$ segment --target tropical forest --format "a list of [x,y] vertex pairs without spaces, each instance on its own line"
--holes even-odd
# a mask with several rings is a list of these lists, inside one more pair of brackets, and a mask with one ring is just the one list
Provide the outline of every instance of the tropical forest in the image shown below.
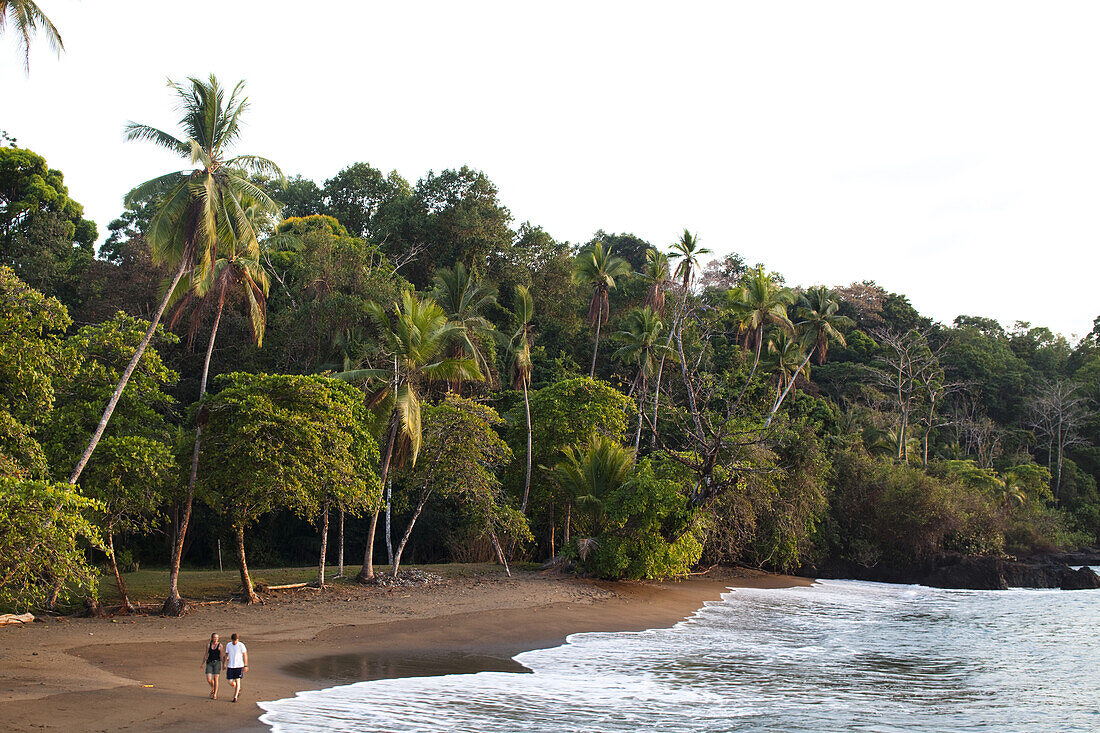
[[79,606],[108,593],[128,609],[127,576],[139,567],[158,570],[165,614],[182,614],[189,602],[178,586],[181,569],[228,566],[239,571],[238,600],[255,603],[263,592],[252,576],[264,567],[316,568],[315,587],[334,582],[381,583],[414,565],[475,562],[548,568],[600,579],[670,579],[725,565],[816,575],[831,567],[900,573],[955,558],[1020,558],[1097,546],[1100,529],[1100,326],[1074,340],[1033,322],[1000,323],[977,312],[938,323],[875,282],[797,282],[737,254],[738,242],[713,241],[689,223],[670,241],[646,241],[628,232],[595,231],[588,241],[564,242],[535,222],[515,220],[488,172],[472,166],[430,171],[416,180],[354,160],[321,181],[280,169],[277,152],[251,149],[246,85],[210,76],[174,80],[161,95],[179,119],[171,130],[131,121],[123,133],[136,149],[163,148],[179,158],[178,168],[133,185],[112,222],[92,222],[46,150],[30,150],[8,129],[0,147],[0,608],[15,611]]

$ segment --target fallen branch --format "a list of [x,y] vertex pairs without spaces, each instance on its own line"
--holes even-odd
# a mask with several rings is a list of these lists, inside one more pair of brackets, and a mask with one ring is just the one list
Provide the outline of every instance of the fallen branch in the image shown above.
[[260,589],[265,591],[301,588],[306,587],[311,585],[310,581],[298,583],[276,585],[256,586]]
[[32,613],[27,613],[23,614],[0,614],[0,626],[17,625],[21,625],[34,622],[35,618]]

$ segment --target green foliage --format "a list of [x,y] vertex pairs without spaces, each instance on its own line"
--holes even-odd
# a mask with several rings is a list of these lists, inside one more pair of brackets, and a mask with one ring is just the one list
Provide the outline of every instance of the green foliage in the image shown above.
[[98,502],[82,496],[68,484],[0,477],[0,606],[21,611],[38,607],[45,602],[56,580],[62,583],[62,600],[82,592],[95,594],[98,572],[87,560],[84,550],[89,546],[104,549],[98,531],[91,520],[92,514],[102,508]]
[[22,280],[36,288],[50,294],[66,294],[65,300],[72,303],[71,294],[74,284],[93,257],[97,231],[94,223],[83,218],[83,207],[70,197],[61,172],[48,167],[43,157],[26,149],[0,146],[0,264],[12,267]]
[[464,530],[451,537],[452,542],[475,542],[491,532],[513,541],[529,541],[531,537],[525,517],[507,504],[497,472],[512,460],[512,451],[495,430],[504,422],[491,407],[448,393],[447,398],[438,405],[423,406],[424,458],[402,478],[412,500],[422,506],[431,495],[443,500],[451,499],[463,509],[458,524]]
[[371,355],[373,346],[369,337],[368,304],[373,301],[386,302],[396,299],[407,284],[393,272],[393,267],[378,246],[349,235],[342,225],[331,216],[314,216],[287,219],[279,226],[275,236],[264,245],[269,257],[268,267],[279,284],[273,287],[269,304],[272,333],[262,359],[277,371],[308,372],[322,369],[345,370]]
[[363,393],[345,382],[325,377],[234,373],[217,378],[223,389],[202,404],[206,420],[202,450],[202,480],[208,502],[226,514],[233,527],[244,527],[276,508],[288,508],[309,517],[318,510],[321,498],[328,495],[351,504],[376,501],[381,488],[377,474],[378,446],[366,427],[369,418],[363,403]]
[[[148,322],[120,313],[97,326],[86,326],[65,340],[59,361],[60,369],[54,380],[57,404],[39,434],[49,457],[51,471],[58,480],[68,476],[75,460],[97,426],[100,416],[122,373],[148,329]],[[178,375],[166,366],[157,350],[150,346],[142,355],[125,391],[121,395],[105,434],[105,439],[139,437],[167,445],[171,440],[166,419],[176,401],[164,391],[176,383]],[[155,343],[170,345],[178,340],[176,336],[158,327]],[[89,467],[99,463],[99,473],[109,470],[110,458],[93,454]]]
[[[594,431],[616,440],[623,439],[634,406],[630,399],[604,382],[587,378],[577,378],[556,383],[531,394],[531,410],[534,461],[540,465],[551,465],[563,448],[584,443]],[[511,423],[516,424],[523,422],[521,417]]]
[[43,421],[54,405],[54,381],[61,350],[61,341],[58,335],[72,323],[64,306],[54,298],[48,298],[21,281],[9,267],[0,266],[0,476],[30,477],[43,478],[46,472],[45,454],[32,435],[33,428]]
[[[1003,549],[1003,542],[994,502],[964,484],[949,478],[937,478],[917,468],[874,458],[858,449],[841,451],[835,456],[836,487],[832,505],[832,518],[834,550],[841,558],[868,565],[883,561],[904,565],[930,559],[944,552],[957,551],[978,554],[997,554]],[[967,472],[972,480],[987,481],[983,477]]]
[[686,574],[702,555],[702,546],[695,532],[695,511],[682,491],[676,469],[647,459],[636,467],[632,452],[608,438],[594,434],[585,447],[568,447],[554,471],[559,483],[576,504],[575,524],[579,537],[563,551],[575,559],[582,571],[608,579],[666,578]]

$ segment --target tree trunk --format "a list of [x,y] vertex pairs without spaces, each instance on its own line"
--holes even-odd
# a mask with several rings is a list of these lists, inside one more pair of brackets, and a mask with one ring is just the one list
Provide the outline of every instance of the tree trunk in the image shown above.
[[597,313],[596,328],[593,354],[590,371],[590,378],[594,379],[594,374],[598,349],[602,319],[602,306],[601,310]]
[[106,406],[96,429],[69,479],[69,483],[75,485],[102,436],[123,391],[131,376],[153,336],[171,296],[186,270],[186,261],[181,263],[145,335],[123,373],[117,386]]
[[192,510],[200,453],[203,421],[201,415],[201,401],[206,391],[212,354],[225,301],[226,289],[223,283],[219,296],[219,302],[205,357],[199,392],[200,407],[197,421],[195,443],[193,448],[189,480],[183,514],[177,531],[170,561],[169,596],[162,609],[163,615],[178,616],[185,612],[186,604],[178,593],[178,579],[187,531]]
[[638,420],[634,445],[635,454],[637,455],[640,447],[640,438],[642,430],[643,415],[645,407],[645,401],[648,391],[648,385],[643,373],[642,382],[642,388],[638,404]]
[[414,512],[396,549],[392,563],[392,568],[391,573],[393,577],[397,577],[402,555],[415,524],[431,492],[431,490],[421,493],[421,498]]
[[342,502],[339,507],[338,520],[338,565],[336,578],[342,578],[344,570],[344,525],[345,511]]
[[126,587],[118,567],[113,541],[113,532],[108,526],[107,533],[107,541],[111,564],[120,596],[121,602],[121,610],[128,613],[135,610],[128,597]]
[[571,502],[567,507],[563,530],[563,549],[569,545],[570,539],[571,511]]
[[387,480],[385,484],[385,541],[387,552],[388,563],[392,566],[394,557],[392,541],[391,523],[392,509],[392,482]]
[[775,415],[785,399],[789,391],[793,386],[797,378],[808,362],[815,350],[811,349],[804,360],[791,378],[782,392],[768,416],[764,426],[766,428],[769,426]]
[[509,566],[500,545],[497,537],[495,531],[490,528],[489,534],[499,562],[504,566],[507,576],[511,577]]
[[553,505],[551,502],[550,509],[550,529],[549,533],[550,555],[550,559],[553,560],[556,556],[556,546],[555,542],[556,534],[556,525],[554,519]]
[[235,527],[236,547],[236,551],[243,591],[246,599],[246,603],[251,604],[259,602],[259,598],[255,593],[248,569],[246,560],[244,539],[245,537],[243,521]]
[[528,501],[532,471],[532,426],[527,381],[526,376],[522,381],[523,389],[527,430],[526,470],[523,496],[521,504],[521,512],[525,513]]
[[682,340],[682,326],[683,320],[681,317],[680,322],[680,327],[676,329],[675,338],[681,366],[682,376],[684,382],[694,426],[700,439],[703,439],[704,433],[693,389],[686,364]]
[[656,377],[655,390],[653,405],[653,418],[651,428],[650,444],[652,449],[656,449],[658,414],[660,389],[662,377],[664,361],[665,357],[662,355]]
[[397,577],[401,556],[415,524],[425,504],[432,492],[430,485],[436,469],[443,454],[442,446],[434,458],[432,464],[426,475],[422,486],[420,499],[391,562],[391,573],[393,578]]
[[317,583],[319,587],[324,587],[325,583],[325,570],[327,558],[327,551],[329,527],[329,501],[325,500],[322,511],[322,524],[321,533],[320,552]]
[[[373,550],[379,513],[382,499],[380,494],[379,503],[375,506],[369,526],[367,539],[362,567],[356,578],[358,582],[364,583],[374,579],[373,556]],[[398,425],[398,417],[395,411],[391,416],[391,428],[381,470],[381,481],[383,485],[387,482]]]

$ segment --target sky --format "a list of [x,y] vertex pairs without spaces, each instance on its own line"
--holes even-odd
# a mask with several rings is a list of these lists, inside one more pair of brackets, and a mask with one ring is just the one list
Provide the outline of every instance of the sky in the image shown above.
[[837,285],[866,279],[907,296],[919,311],[947,324],[960,314],[994,317],[1007,327],[1022,319],[1070,336],[1087,334],[1100,310],[1097,294],[1100,182],[1100,4],[1092,2],[781,2],[371,2],[193,1],[187,4],[113,0],[37,0],[62,33],[66,50],[58,59],[43,41],[33,45],[29,77],[11,35],[0,37],[0,127],[62,171],[71,194],[103,232],[122,209],[121,196],[138,182],[185,166],[151,144],[123,142],[122,129],[130,119],[174,130],[177,117],[166,80],[215,74],[225,83],[244,79],[251,104],[238,152],[263,155],[318,183],[358,160],[415,181],[428,171],[469,165],[487,172],[516,219],[540,225],[558,239],[584,243],[597,230],[632,233],[663,248],[688,227],[716,254],[734,252],[783,274],[791,285]]

